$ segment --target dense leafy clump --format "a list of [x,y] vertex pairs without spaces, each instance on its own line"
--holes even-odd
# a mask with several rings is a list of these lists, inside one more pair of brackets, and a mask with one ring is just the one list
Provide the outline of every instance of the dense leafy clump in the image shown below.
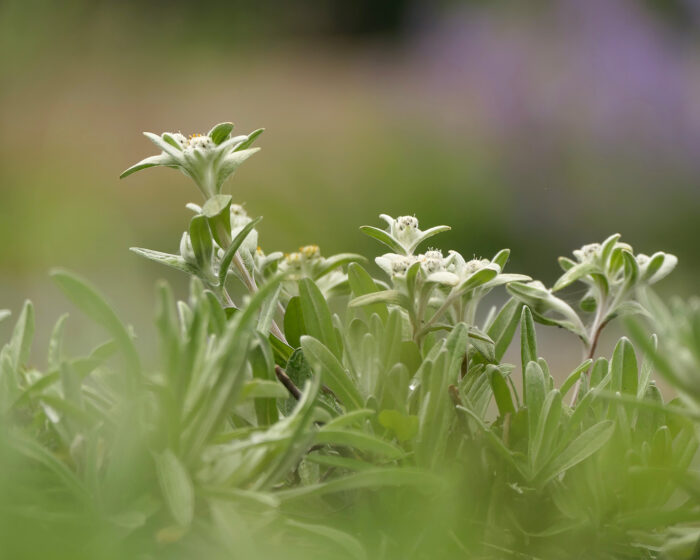
[[[364,257],[350,253],[324,257],[315,245],[291,254],[264,252],[257,243],[260,218],[252,219],[221,190],[225,179],[256,150],[250,146],[261,131],[231,138],[232,124],[223,122],[205,136],[147,135],[162,151],[124,172],[157,166],[175,167],[193,179],[205,198],[202,205],[188,204],[194,214],[175,254],[137,248],[134,252],[191,275],[189,299],[177,302],[167,284],[157,286],[155,321],[161,348],[159,363],[143,365],[132,332],[91,285],[64,270],[52,276],[71,302],[105,331],[105,342],[85,356],[69,356],[62,350],[66,316],[60,318],[52,334],[44,369],[29,365],[35,315],[29,302],[20,313],[10,341],[0,352],[0,540],[9,557],[94,558],[471,558],[697,558],[700,531],[700,473],[697,469],[700,354],[700,308],[697,301],[666,307],[648,288],[675,268],[676,258],[665,253],[637,254],[615,234],[559,260],[564,273],[551,289],[523,274],[504,272],[510,251],[468,260],[456,252],[422,247],[448,226],[420,229],[417,218],[381,216],[387,226],[360,228],[392,251],[375,258],[380,278],[371,275]],[[565,328],[581,341],[585,359],[571,372],[552,372],[538,350],[535,323]],[[609,359],[596,354],[600,333],[613,319],[623,316],[635,344],[622,337]],[[653,378],[656,370],[677,389],[679,397],[666,404]],[[481,311],[486,295],[505,286],[506,302]],[[513,365],[502,360],[519,329],[520,362]],[[588,288],[576,301],[557,295],[576,281]],[[659,334],[649,337],[634,314],[652,318]],[[235,282],[248,294],[234,302]]]

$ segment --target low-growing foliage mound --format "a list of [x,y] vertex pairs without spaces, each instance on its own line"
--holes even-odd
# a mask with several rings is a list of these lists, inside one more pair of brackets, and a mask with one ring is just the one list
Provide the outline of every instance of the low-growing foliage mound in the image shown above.
[[[225,180],[258,149],[252,145],[263,130],[232,137],[233,124],[222,122],[205,135],[146,134],[161,151],[125,171],[123,176],[154,165],[176,168],[192,179],[205,199],[187,207],[194,213],[175,254],[134,247],[133,252],[191,276],[189,298],[178,302],[165,282],[157,286],[155,304],[160,356],[157,363],[145,363],[135,347],[133,332],[91,284],[66,271],[53,271],[53,277],[70,302],[104,332],[104,343],[84,355],[68,356],[62,348],[66,315],[55,324],[43,368],[29,359],[35,322],[32,303],[26,303],[0,356],[0,544],[5,558],[349,558],[353,559],[492,558],[699,558],[700,476],[697,461],[700,408],[700,306],[697,301],[663,304],[649,288],[676,267],[676,257],[665,253],[638,254],[616,234],[559,259],[563,273],[551,289],[525,275],[507,271],[507,248],[490,258],[465,259],[460,253],[428,247],[447,226],[421,228],[417,217],[380,215],[385,227],[363,226],[361,230],[385,246],[375,277],[365,257],[351,252],[325,257],[317,246],[306,246],[293,253],[265,252],[259,245],[260,218],[253,219],[222,190]],[[563,328],[581,341],[583,358],[572,372],[552,372],[537,343],[536,324]],[[629,333],[606,358],[596,351],[601,330],[621,316]],[[666,404],[654,381],[660,373],[679,395]],[[487,297],[495,289],[505,303],[481,310]],[[518,364],[503,362],[508,347],[520,347]],[[575,282],[586,287],[575,299],[567,288]],[[658,335],[649,335],[643,324],[650,318]]]

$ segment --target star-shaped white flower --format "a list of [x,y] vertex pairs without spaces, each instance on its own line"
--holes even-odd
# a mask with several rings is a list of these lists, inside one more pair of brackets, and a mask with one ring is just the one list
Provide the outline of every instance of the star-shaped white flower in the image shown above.
[[264,130],[259,129],[250,134],[231,137],[233,123],[220,123],[213,127],[207,135],[196,134],[187,138],[180,133],[163,132],[160,136],[149,132],[143,134],[162,150],[160,154],[146,158],[124,171],[119,177],[123,178],[139,170],[151,167],[162,166],[178,169],[193,180],[207,199],[221,192],[222,185],[244,161],[259,150],[259,148],[250,148],[253,142]]

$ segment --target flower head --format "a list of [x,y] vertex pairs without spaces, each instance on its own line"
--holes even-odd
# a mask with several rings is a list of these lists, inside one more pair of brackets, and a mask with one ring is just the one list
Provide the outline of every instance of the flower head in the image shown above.
[[219,193],[225,180],[234,173],[238,166],[260,149],[250,147],[255,139],[262,133],[263,129],[259,129],[249,135],[231,136],[233,123],[220,123],[211,129],[207,135],[193,134],[188,138],[180,133],[162,133],[160,136],[149,132],[143,132],[154,144],[162,150],[160,154],[146,158],[124,171],[120,177],[125,177],[139,170],[151,167],[162,166],[178,169],[193,180],[207,199]]
[[391,248],[394,253],[402,255],[412,256],[419,245],[427,239],[438,233],[449,230],[449,226],[436,226],[423,231],[419,229],[419,224],[418,219],[414,216],[402,216],[395,218],[385,214],[381,214],[380,218],[384,220],[388,225],[387,229],[383,230],[372,226],[362,226],[361,230],[365,233],[376,239]]

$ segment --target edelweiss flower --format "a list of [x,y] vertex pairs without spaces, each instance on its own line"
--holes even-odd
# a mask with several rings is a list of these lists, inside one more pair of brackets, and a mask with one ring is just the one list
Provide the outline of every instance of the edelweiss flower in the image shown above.
[[327,259],[323,258],[318,245],[308,245],[299,247],[298,251],[287,254],[285,254],[279,265],[279,270],[290,272],[293,276],[314,278],[319,268],[323,266]]
[[163,133],[159,136],[148,131],[143,134],[162,150],[161,154],[146,158],[123,172],[120,177],[123,178],[139,170],[151,167],[164,166],[178,169],[193,180],[206,198],[219,194],[224,181],[249,157],[260,149],[258,148],[249,148],[257,136],[262,133],[263,129],[257,130],[249,135],[231,136],[233,123],[220,123],[211,129],[206,136],[195,134],[187,138],[179,133]]
[[[447,256],[446,270],[455,274],[460,280],[464,280],[480,270],[487,267],[492,264],[490,260],[486,259],[474,259],[467,261],[456,251],[449,251],[448,258]],[[496,267],[499,271],[500,271],[500,267]]]
[[405,275],[409,268],[417,261],[417,257],[400,255],[392,253],[388,253],[374,259],[376,263],[388,276],[401,276]]
[[439,272],[445,270],[445,260],[441,250],[429,250],[424,254],[419,256],[422,268],[428,274]]
[[580,263],[593,261],[598,255],[600,251],[601,247],[601,243],[591,243],[583,246],[579,249],[573,251],[573,254]]
[[394,254],[400,254],[409,256],[413,255],[418,246],[424,241],[435,234],[451,229],[447,226],[437,226],[424,231],[420,230],[418,219],[413,216],[401,216],[395,219],[388,215],[384,214],[380,214],[380,218],[384,220],[388,225],[388,229],[384,230],[371,226],[363,226],[359,229],[391,248]]
[[678,261],[677,256],[670,254],[661,252],[657,252],[650,256],[643,254],[636,255],[636,259],[639,269],[639,273],[640,279],[650,285],[655,283],[667,276],[676,266]]

